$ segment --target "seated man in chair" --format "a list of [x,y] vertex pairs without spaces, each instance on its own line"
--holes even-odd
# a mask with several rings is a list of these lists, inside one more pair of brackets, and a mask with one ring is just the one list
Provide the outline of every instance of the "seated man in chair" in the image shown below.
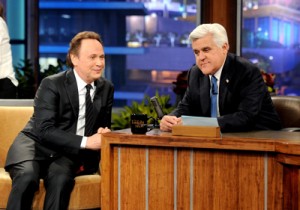
[[259,69],[255,65],[244,59],[228,52],[229,46],[227,35],[225,28],[219,24],[203,24],[195,28],[189,36],[197,63],[188,71],[188,86],[183,98],[174,111],[169,115],[163,117],[160,124],[161,131],[171,131],[174,125],[181,123],[180,115],[185,115],[209,117],[217,118],[219,126],[222,132],[235,132],[261,129],[272,129],[276,130],[281,128],[280,119],[274,108],[270,95],[264,82]]
[[71,41],[67,59],[67,63],[72,69],[44,78],[36,94],[34,101],[34,114],[25,127],[19,134],[11,146],[8,153],[5,167],[12,179],[12,187],[7,206],[7,210],[31,209],[34,193],[38,189],[40,178],[44,179],[44,183],[46,191],[44,209],[49,210],[63,210],[68,208],[70,195],[74,185],[74,179],[76,175],[91,174],[98,171],[100,157],[101,139],[101,133],[110,132],[111,116],[114,89],[112,83],[101,77],[105,64],[105,59],[103,43],[98,33],[85,31],[77,34]]

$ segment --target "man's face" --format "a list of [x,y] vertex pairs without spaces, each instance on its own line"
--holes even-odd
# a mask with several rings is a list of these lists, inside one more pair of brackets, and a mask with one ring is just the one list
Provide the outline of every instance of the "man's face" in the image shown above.
[[212,75],[217,71],[220,69],[223,64],[227,54],[228,48],[228,44],[224,44],[221,49],[216,45],[213,39],[212,35],[208,35],[202,38],[198,39],[197,39],[192,42],[192,49],[193,49],[196,61],[196,65],[198,66],[205,75]]
[[101,77],[103,69],[104,69],[105,65],[105,59],[104,50],[102,44],[98,41],[94,39],[85,39],[81,41],[81,46],[78,53],[78,56],[72,54],[71,57],[74,68],[78,74],[86,83],[90,83],[96,80]]

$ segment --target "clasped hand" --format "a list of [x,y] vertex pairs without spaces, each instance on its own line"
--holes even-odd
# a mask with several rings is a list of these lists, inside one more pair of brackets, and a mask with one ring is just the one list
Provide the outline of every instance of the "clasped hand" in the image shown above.
[[99,150],[101,147],[101,134],[111,132],[111,130],[109,128],[105,127],[106,128],[100,127],[97,132],[97,133],[87,138],[86,149],[97,150]]
[[182,124],[182,120],[181,117],[171,116],[165,115],[162,119],[160,123],[160,129],[163,131],[172,131],[172,127],[175,125],[179,125]]

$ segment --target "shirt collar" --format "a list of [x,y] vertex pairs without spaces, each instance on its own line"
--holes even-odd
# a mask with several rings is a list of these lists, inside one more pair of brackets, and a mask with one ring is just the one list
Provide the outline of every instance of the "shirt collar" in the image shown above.
[[212,76],[215,76],[216,77],[219,82],[220,80],[221,74],[223,67],[223,66]]
[[[83,90],[87,84],[86,82],[82,80],[78,74],[75,69],[73,69],[75,76],[77,84],[78,90],[79,91]],[[92,85],[92,89],[94,89],[94,82],[92,82],[91,85]]]
[[220,80],[220,79],[223,68],[225,61],[224,59],[224,62],[222,66],[220,68],[214,75],[210,75],[210,77],[211,79],[211,76],[215,76],[219,82]]

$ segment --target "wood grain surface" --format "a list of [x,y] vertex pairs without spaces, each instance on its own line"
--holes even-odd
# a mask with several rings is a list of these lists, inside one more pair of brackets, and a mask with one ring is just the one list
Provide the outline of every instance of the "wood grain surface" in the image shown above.
[[102,210],[114,210],[118,209],[127,210],[143,209],[147,210],[202,209],[216,210],[225,209],[249,209],[262,210],[299,209],[298,195],[300,179],[299,175],[300,155],[297,149],[300,145],[300,134],[296,133],[273,131],[261,131],[242,133],[223,134],[221,138],[173,136],[172,134],[154,130],[144,135],[131,134],[129,129],[108,133],[103,135],[102,157],[101,161],[102,183]]

